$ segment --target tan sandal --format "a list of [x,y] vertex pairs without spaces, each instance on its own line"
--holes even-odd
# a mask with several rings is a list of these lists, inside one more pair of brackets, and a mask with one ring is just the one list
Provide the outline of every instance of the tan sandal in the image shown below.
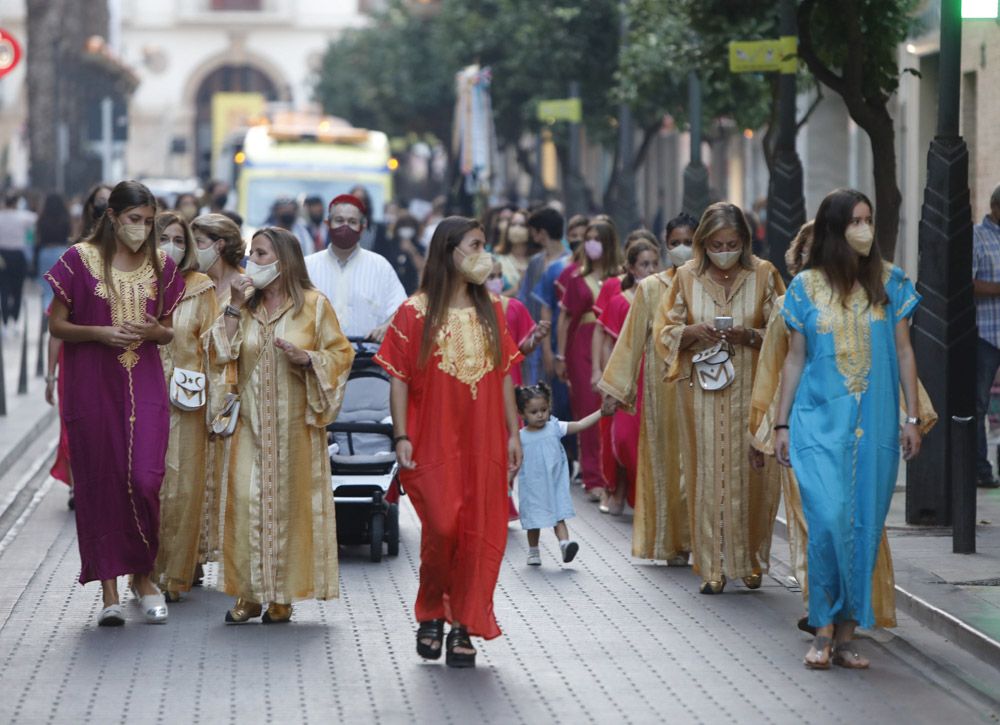
[[810,651],[815,651],[818,655],[822,656],[825,650],[825,658],[821,659],[810,659],[808,652],[803,661],[805,666],[809,669],[818,670],[829,670],[831,665],[831,651],[832,641],[830,637],[822,636],[815,637]]
[[836,645],[833,652],[832,663],[838,666],[849,669],[868,669],[870,665],[870,661],[865,658],[852,648],[852,642],[847,642]]

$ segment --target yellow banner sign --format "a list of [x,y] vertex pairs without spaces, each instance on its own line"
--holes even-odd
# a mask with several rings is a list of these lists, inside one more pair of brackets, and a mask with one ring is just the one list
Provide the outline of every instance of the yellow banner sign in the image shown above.
[[753,73],[766,72],[795,73],[797,68],[797,38],[793,36],[784,36],[778,39],[751,41],[733,41],[729,43],[730,70],[734,73]]
[[227,135],[247,124],[250,119],[264,112],[266,105],[266,99],[261,93],[218,92],[212,96],[212,164],[213,174],[217,173],[216,166],[221,151]]
[[548,123],[562,120],[578,124],[582,118],[582,106],[579,98],[567,98],[565,99],[554,99],[539,101],[537,115],[538,120]]

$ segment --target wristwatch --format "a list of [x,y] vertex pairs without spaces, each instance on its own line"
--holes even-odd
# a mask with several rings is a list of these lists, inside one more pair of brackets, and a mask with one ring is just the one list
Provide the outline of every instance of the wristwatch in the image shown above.
[[240,318],[241,314],[239,309],[229,303],[224,310],[224,315],[229,317]]
[[920,426],[922,422],[919,417],[906,417],[905,423],[913,425]]
[[749,328],[749,337],[748,346],[753,346],[756,342],[757,337],[756,332],[753,328]]

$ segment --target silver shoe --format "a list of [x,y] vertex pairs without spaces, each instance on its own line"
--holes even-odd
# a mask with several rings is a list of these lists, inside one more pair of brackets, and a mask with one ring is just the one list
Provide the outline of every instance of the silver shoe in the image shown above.
[[147,623],[154,624],[162,624],[167,622],[168,618],[168,611],[165,598],[161,592],[153,595],[146,595],[139,598],[139,604]]
[[98,617],[98,626],[121,626],[125,624],[125,619],[123,609],[121,604],[113,604],[103,608]]

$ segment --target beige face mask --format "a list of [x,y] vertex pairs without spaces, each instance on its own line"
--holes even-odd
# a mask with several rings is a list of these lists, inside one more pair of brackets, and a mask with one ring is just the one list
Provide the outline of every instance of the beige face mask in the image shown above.
[[735,266],[738,262],[742,254],[741,250],[724,252],[714,252],[708,251],[707,254],[714,265],[721,270],[726,271]]
[[869,224],[861,224],[848,227],[845,233],[846,240],[853,250],[861,256],[868,257],[874,242],[874,234],[872,228]]
[[134,252],[137,252],[143,245],[148,235],[148,231],[145,224],[121,224],[118,229],[117,234],[118,239]]
[[485,283],[493,268],[494,262],[492,255],[486,252],[480,252],[469,254],[464,257],[460,265],[460,271],[465,279],[469,282],[476,285],[481,285]]

